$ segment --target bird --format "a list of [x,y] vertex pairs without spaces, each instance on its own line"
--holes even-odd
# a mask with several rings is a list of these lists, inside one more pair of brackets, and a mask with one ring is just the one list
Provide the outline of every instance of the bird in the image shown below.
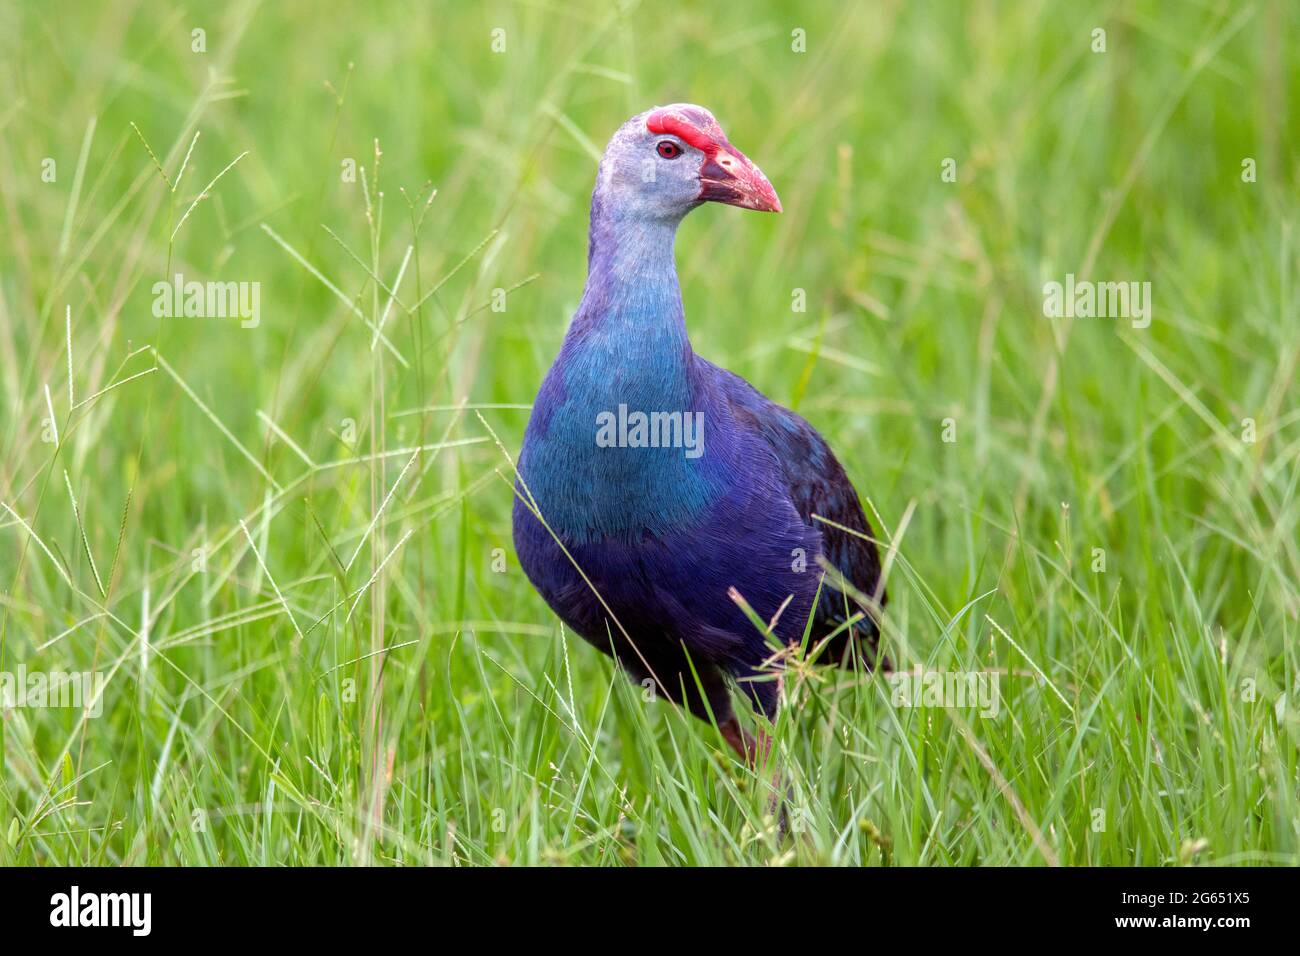
[[[640,112],[617,128],[600,159],[591,201],[586,285],[555,359],[538,388],[515,466],[512,530],[518,562],[535,589],[566,626],[618,662],[629,678],[715,726],[740,760],[753,768],[768,757],[788,652],[800,647],[819,662],[886,671],[892,666],[879,647],[881,617],[887,598],[875,536],[846,471],[822,436],[803,417],[767,398],[744,379],[695,353],[688,336],[674,254],[676,230],[689,212],[709,203],[775,213],[783,209],[775,190],[760,168],[729,142],[713,114],[699,105],[681,103]],[[744,728],[732,698],[738,694],[760,718],[756,735]]]

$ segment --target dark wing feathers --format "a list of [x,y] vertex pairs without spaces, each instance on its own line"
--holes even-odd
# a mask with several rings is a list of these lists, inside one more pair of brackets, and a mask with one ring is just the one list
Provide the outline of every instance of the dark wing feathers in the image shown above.
[[[877,609],[863,607],[829,584],[823,588],[818,606],[813,637],[818,640],[842,625],[848,613],[861,612],[865,618],[827,644],[821,660],[838,662],[847,660],[846,651],[852,643],[868,665],[874,665],[879,632],[876,616],[887,600],[882,582],[880,559],[873,532],[850,479],[822,436],[801,416],[772,402],[736,374],[718,368],[719,377],[738,419],[749,422],[769,443],[782,467],[792,502],[805,523],[821,532],[825,557],[860,594],[875,598]],[[815,570],[815,556],[809,555],[810,570]],[[827,521],[814,520],[816,514]]]

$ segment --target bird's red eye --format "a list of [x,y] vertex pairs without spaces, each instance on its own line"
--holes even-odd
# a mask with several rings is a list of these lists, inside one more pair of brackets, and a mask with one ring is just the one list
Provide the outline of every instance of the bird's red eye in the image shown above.
[[665,140],[661,141],[657,144],[657,151],[660,156],[666,159],[672,159],[678,157],[682,152],[681,148],[674,142]]

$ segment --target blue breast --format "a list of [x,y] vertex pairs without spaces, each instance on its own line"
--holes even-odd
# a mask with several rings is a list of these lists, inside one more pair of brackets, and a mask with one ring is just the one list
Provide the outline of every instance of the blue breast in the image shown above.
[[[735,428],[725,405],[718,402],[708,379],[699,374],[680,322],[669,322],[649,310],[661,304],[653,300],[621,302],[616,312],[606,312],[599,320],[585,321],[581,313],[538,394],[520,456],[520,473],[550,526],[574,544],[611,538],[630,540],[683,528],[696,521],[727,491],[737,472],[726,466],[734,452]],[[637,420],[650,422],[650,428],[637,433]],[[633,448],[620,442],[654,442]],[[610,447],[611,423],[615,444]]]

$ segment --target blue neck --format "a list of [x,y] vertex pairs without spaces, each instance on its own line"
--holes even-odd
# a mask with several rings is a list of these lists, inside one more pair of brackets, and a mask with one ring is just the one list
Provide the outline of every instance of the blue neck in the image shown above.
[[[552,527],[574,542],[614,536],[636,536],[688,523],[721,492],[708,474],[710,457],[687,458],[682,447],[597,447],[597,416],[618,411],[702,413],[699,374],[687,335],[673,252],[678,219],[631,218],[608,212],[599,194],[593,197],[588,278],[582,299],[558,356],[538,396],[525,445],[529,484]],[[703,425],[706,433],[718,424],[711,410]]]
[[671,358],[682,363],[690,352],[674,258],[674,242],[680,218],[627,218],[608,208],[598,192],[593,196],[589,237],[588,276],[583,297],[567,335],[591,348],[641,360]]

